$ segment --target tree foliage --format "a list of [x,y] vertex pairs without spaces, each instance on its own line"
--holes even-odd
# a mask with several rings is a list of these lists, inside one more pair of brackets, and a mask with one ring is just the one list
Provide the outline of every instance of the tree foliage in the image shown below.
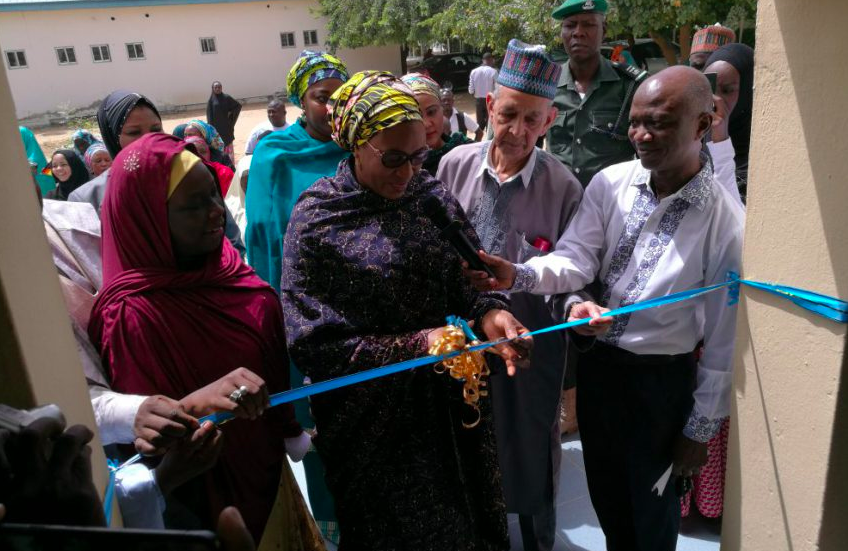
[[345,47],[354,48],[370,45],[405,44],[431,41],[433,38],[429,30],[423,23],[448,4],[449,0],[319,0],[321,14],[327,18],[329,35],[328,44],[332,48]]
[[631,33],[637,36],[643,36],[653,31],[678,28],[684,25],[706,25],[724,21],[733,7],[741,6],[753,13],[757,0],[616,0],[612,4],[608,20],[612,30],[617,33]]
[[[458,39],[476,48],[503,52],[510,38],[553,46],[558,42],[559,26],[549,15],[562,0],[319,0],[321,14],[328,18],[330,47],[356,47],[394,43],[407,44],[428,44],[445,41],[449,38]],[[608,18],[610,34],[627,34],[664,38],[673,28],[682,30],[681,36],[688,35],[694,26],[723,22],[738,27],[741,22],[753,22],[757,0],[613,0]]]
[[432,36],[448,36],[457,38],[476,47],[490,49],[496,53],[502,53],[511,38],[518,38],[529,43],[554,44],[559,34],[559,24],[550,17],[553,10],[562,1],[542,0],[455,0],[442,11],[433,16],[428,23]]

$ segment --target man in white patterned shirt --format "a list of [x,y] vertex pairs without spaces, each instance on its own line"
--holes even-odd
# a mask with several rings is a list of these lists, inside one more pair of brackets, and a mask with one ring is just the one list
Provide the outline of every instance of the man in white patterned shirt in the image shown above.
[[[647,80],[636,93],[631,110],[629,136],[641,159],[612,166],[599,172],[588,185],[578,212],[552,254],[517,265],[481,252],[481,257],[494,271],[498,279],[488,279],[484,272],[467,272],[477,287],[526,290],[543,295],[576,291],[596,281],[600,284],[599,303],[585,302],[572,306],[569,319],[595,318],[578,333],[596,337],[578,364],[578,410],[590,496],[607,539],[607,550],[672,551],[676,546],[680,509],[674,478],[660,495],[652,488],[672,464],[680,480],[696,474],[707,458],[706,444],[729,414],[736,307],[728,306],[726,288],[695,299],[614,318],[603,318],[604,311],[640,301],[726,281],[728,271],[740,271],[744,208],[715,177],[708,157],[701,155],[702,139],[712,124],[713,102],[708,80],[690,67],[670,67]],[[704,353],[697,362],[692,352],[703,339]]]

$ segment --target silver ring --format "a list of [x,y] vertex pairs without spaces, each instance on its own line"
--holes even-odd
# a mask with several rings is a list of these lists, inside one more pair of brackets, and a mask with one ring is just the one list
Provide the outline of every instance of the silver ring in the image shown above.
[[239,405],[248,390],[246,386],[242,385],[237,389],[232,392],[229,396],[230,400]]

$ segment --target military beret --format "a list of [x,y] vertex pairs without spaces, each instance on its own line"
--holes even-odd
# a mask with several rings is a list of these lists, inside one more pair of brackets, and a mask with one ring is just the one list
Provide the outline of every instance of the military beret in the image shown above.
[[608,4],[606,0],[565,0],[560,6],[553,11],[552,16],[554,19],[561,20],[574,15],[598,13],[599,14],[606,14],[608,8]]

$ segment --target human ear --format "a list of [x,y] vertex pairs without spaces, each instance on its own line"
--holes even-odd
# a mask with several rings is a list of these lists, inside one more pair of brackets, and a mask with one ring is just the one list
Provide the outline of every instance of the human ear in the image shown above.
[[712,113],[704,112],[699,116],[698,125],[698,139],[702,140],[706,134],[712,127],[712,123],[713,117]]
[[546,118],[543,130],[543,134],[547,132],[551,127],[556,119],[557,113],[557,108],[553,104],[550,108]]

